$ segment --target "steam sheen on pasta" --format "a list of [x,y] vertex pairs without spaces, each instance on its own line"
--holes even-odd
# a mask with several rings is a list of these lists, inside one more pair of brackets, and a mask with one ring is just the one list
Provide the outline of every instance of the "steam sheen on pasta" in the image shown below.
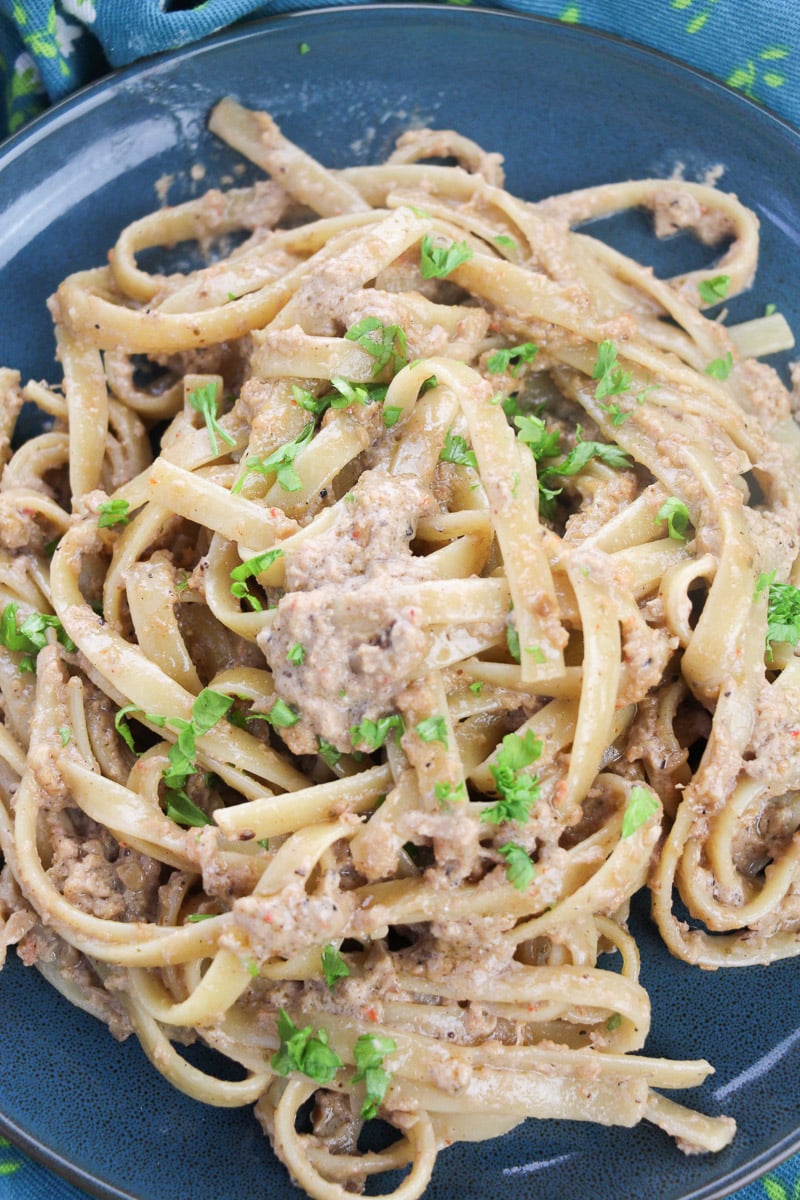
[[[757,263],[757,219],[732,196],[696,183],[650,180],[611,184],[531,204],[504,191],[501,159],[454,132],[410,131],[384,165],[330,172],[285,138],[270,117],[222,100],[210,127],[271,178],[151,213],[124,229],[106,265],[68,277],[51,302],[64,385],[55,388],[0,371],[0,741],[1,937],[72,1001],[106,1021],[118,1038],[134,1031],[153,1064],[183,1092],[215,1106],[252,1105],[292,1178],[317,1200],[341,1200],[384,1171],[394,1200],[418,1198],[446,1144],[498,1136],[528,1117],[659,1125],[688,1152],[719,1150],[733,1137],[733,1121],[688,1110],[662,1094],[702,1083],[710,1064],[646,1057],[650,1010],[627,917],[631,896],[649,881],[654,919],[671,953],[704,969],[767,963],[800,951],[800,602],[800,441],[784,384],[753,356],[792,345],[780,314],[730,330],[700,311],[750,286]],[[668,281],[574,227],[634,205],[651,210],[659,237],[685,230],[727,249],[713,267]],[[204,264],[175,274],[145,271],[143,250],[197,242]],[[188,1064],[178,1047],[198,1037],[242,1067],[233,1083]],[[45,413],[47,430],[10,452],[16,414],[25,399]],[[378,1116],[396,1130],[384,1151],[359,1151],[361,1126]],[[309,1126],[297,1112],[314,1096]]]

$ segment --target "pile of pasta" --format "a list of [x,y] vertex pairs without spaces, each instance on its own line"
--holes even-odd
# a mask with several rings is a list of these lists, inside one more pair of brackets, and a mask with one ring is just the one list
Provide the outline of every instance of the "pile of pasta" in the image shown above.
[[[318,1200],[342,1199],[382,1172],[396,1200],[420,1196],[442,1146],[500,1135],[528,1117],[661,1125],[686,1151],[718,1150],[734,1136],[730,1118],[696,1114],[661,1093],[702,1083],[710,1064],[646,1056],[650,1008],[627,919],[631,897],[649,881],[654,919],[672,954],[705,968],[767,963],[800,951],[800,559],[800,440],[785,385],[757,356],[792,345],[780,314],[726,329],[719,306],[753,281],[758,221],[731,194],[682,180],[620,182],[530,204],[504,191],[501,159],[454,132],[409,131],[383,165],[329,171],[284,137],[272,118],[224,99],[213,111],[210,128],[270,178],[155,211],[125,228],[104,266],[68,277],[51,302],[64,384],[53,387],[2,371],[0,522],[0,808],[2,941],[121,1037],[134,1030],[153,1065],[183,1091],[211,1105],[251,1105],[294,1180]],[[711,268],[667,281],[576,227],[633,206],[652,210],[659,237],[685,231],[725,250]],[[198,1037],[239,1066],[233,1082],[189,1064],[180,1046]],[[45,414],[45,430],[10,452],[16,415],[25,400]],[[383,1150],[360,1150],[361,1126],[378,1117],[396,1130]],[[144,267],[170,246],[195,255],[186,271]]]

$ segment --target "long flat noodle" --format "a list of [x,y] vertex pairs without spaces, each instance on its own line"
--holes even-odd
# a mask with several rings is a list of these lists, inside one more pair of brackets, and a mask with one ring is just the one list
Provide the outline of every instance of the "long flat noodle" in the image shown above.
[[98,487],[102,469],[109,418],[107,388],[99,351],[81,345],[72,334],[57,325],[56,329],[58,353],[64,368],[64,381],[69,417],[70,455],[70,488],[74,496],[80,496]]
[[249,111],[227,96],[215,106],[209,118],[209,129],[264,169],[293,196],[324,217],[369,209],[358,192],[283,136],[274,120],[266,113]]
[[468,424],[482,482],[487,493],[506,572],[521,649],[521,675],[524,682],[552,678],[564,671],[563,649],[566,639],[559,621],[558,608],[549,562],[544,547],[545,533],[535,519],[538,492],[534,459],[530,453],[521,449],[507,423],[502,408],[489,404],[492,388],[473,371],[459,364],[437,359],[430,362],[438,380],[447,382],[455,392]]

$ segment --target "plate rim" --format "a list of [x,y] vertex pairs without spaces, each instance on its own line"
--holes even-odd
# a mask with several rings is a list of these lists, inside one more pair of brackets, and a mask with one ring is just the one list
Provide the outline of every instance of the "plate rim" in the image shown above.
[[[370,0],[366,3],[325,4],[319,7],[252,17],[248,16],[227,27],[180,46],[153,54],[113,69],[99,79],[87,83],[45,109],[16,132],[0,142],[0,174],[43,139],[58,131],[62,123],[72,124],[85,111],[102,104],[105,96],[130,79],[138,79],[178,61],[198,58],[220,46],[258,39],[291,22],[332,21],[340,14],[396,12],[431,15],[445,21],[472,22],[478,18],[501,22],[514,21],[591,43],[611,43],[646,60],[655,59],[661,67],[689,77],[750,113],[753,119],[766,122],[794,143],[794,150],[800,153],[800,127],[754,98],[747,95],[699,67],[684,62],[666,52],[617,34],[539,14],[472,4],[437,3],[432,0]],[[0,1110],[0,1133],[36,1163],[97,1200],[142,1200],[138,1192],[130,1192],[76,1164]],[[681,1196],[675,1200],[721,1200],[750,1185],[800,1151],[800,1116],[796,1128],[756,1155]]]

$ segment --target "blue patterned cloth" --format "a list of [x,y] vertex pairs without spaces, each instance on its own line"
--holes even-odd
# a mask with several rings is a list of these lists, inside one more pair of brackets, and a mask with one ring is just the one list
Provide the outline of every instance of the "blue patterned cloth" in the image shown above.
[[[163,0],[0,0],[0,138],[16,131],[49,104],[114,68],[157,52],[181,46],[218,31],[245,17],[323,7],[319,0],[210,0],[179,5]],[[579,0],[575,3],[558,0],[482,0],[484,6],[538,14],[616,34],[669,54],[720,79],[800,127],[800,0]],[[51,1175],[0,1137],[0,1200],[87,1200],[83,1193]],[[738,1193],[734,1200],[800,1200],[800,1154]],[[352,0],[322,0],[326,7]]]

